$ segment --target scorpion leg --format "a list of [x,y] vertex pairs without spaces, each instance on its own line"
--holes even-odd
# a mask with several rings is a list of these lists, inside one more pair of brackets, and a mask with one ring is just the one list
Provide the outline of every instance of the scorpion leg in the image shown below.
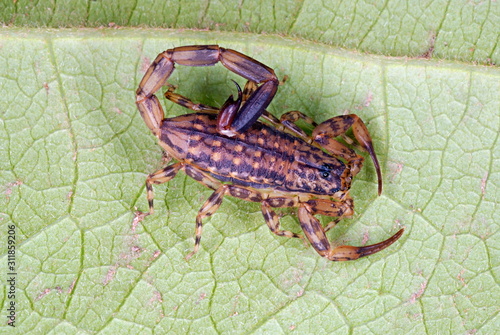
[[279,236],[282,236],[290,238],[302,238],[301,234],[297,234],[290,231],[280,229],[280,225],[279,218],[271,207],[267,201],[262,201],[261,205],[261,209],[265,220],[270,230],[275,234]]
[[283,114],[280,118],[280,122],[286,127],[296,134],[304,138],[308,137],[306,133],[300,128],[295,124],[299,119],[301,119],[316,128],[317,124],[313,119],[299,111],[290,111]]
[[227,189],[226,185],[222,185],[208,198],[199,211],[196,218],[195,239],[195,243],[193,251],[188,254],[184,259],[189,260],[192,256],[198,252],[200,244],[202,231],[202,220],[214,214],[220,206]]
[[219,112],[219,109],[214,107],[203,104],[197,104],[193,102],[188,98],[174,92],[175,88],[173,86],[169,86],[168,90],[164,94],[165,98],[173,102],[191,110],[199,112],[199,111],[206,112]]
[[203,185],[210,188],[214,190],[217,190],[222,184],[222,183],[207,173],[192,166],[193,165],[186,164],[184,168],[185,173],[189,176]]
[[334,217],[349,217],[353,215],[353,209],[354,207],[352,198],[347,195],[340,201],[334,201],[327,199],[315,199],[305,202],[305,205],[308,209],[312,213],[324,215]]
[[325,226],[324,230],[325,234],[327,232],[338,224],[341,220],[341,218],[338,218],[332,221],[326,226]]
[[333,261],[344,261],[353,260],[374,254],[388,247],[400,238],[404,231],[404,229],[400,229],[398,232],[388,239],[379,243],[367,246],[359,247],[342,245],[333,249],[332,248],[318,219],[316,219],[310,211],[304,206],[300,206],[298,210],[298,215],[301,226],[308,240],[319,255]]
[[337,116],[323,122],[313,130],[312,136],[315,141],[323,146],[326,150],[347,160],[353,165],[353,175],[360,171],[363,161],[362,156],[357,155],[354,151],[339,142],[334,140],[333,138],[344,134],[351,126],[356,139],[363,149],[368,152],[374,164],[376,170],[378,181],[378,194],[380,195],[382,191],[382,177],[379,163],[373,147],[372,139],[363,121],[356,114],[345,115]]
[[149,175],[146,180],[147,198],[149,206],[149,211],[145,216],[154,214],[154,208],[153,203],[154,201],[153,184],[160,184],[165,183],[169,181],[174,178],[178,171],[183,168],[182,163],[175,163],[164,168],[156,172]]
[[200,210],[196,219],[195,244],[194,250],[185,258],[188,259],[198,251],[201,238],[202,228],[202,219],[212,215],[219,207],[222,202],[223,196],[227,195],[253,202],[261,202],[262,212],[267,224],[271,231],[277,235],[293,238],[302,238],[301,235],[288,231],[279,229],[279,218],[270,207],[293,207],[297,205],[297,201],[292,198],[275,197],[264,199],[264,196],[259,192],[250,188],[239,186],[221,183],[205,172],[186,164],[184,167],[186,174],[203,184],[215,190],[215,191],[205,203]]
[[249,80],[245,85],[243,90],[242,97],[242,102],[245,103],[256,90],[257,90],[258,86],[256,82]]
[[296,136],[299,137],[306,142],[311,144],[315,141],[309,137],[301,128],[294,124],[298,119],[302,119],[306,122],[310,124],[314,127],[318,126],[312,119],[299,111],[290,111],[282,115],[279,120],[267,111],[263,111],[262,117],[270,123],[277,129],[281,131],[287,130]]
[[146,181],[147,196],[149,207],[149,212],[144,215],[146,216],[154,213],[153,201],[154,195],[152,185],[166,183],[175,177],[179,170],[184,170],[190,177],[211,188],[216,190],[205,203],[199,211],[196,218],[195,241],[195,246],[193,251],[186,256],[186,260],[190,258],[198,251],[200,243],[202,230],[202,219],[211,216],[219,207],[226,191],[227,187],[212,177],[201,171],[191,166],[181,162],[178,162],[149,175]]
[[[248,188],[226,184],[222,184],[215,180],[211,181],[212,177],[201,171],[186,165],[185,168],[186,173],[198,181],[212,188],[215,188],[215,192],[210,196],[199,211],[196,218],[195,241],[194,250],[186,256],[186,259],[191,258],[199,249],[202,231],[202,220],[214,214],[221,205],[224,195],[230,195],[242,199],[255,202],[261,202],[262,206],[262,212],[270,230],[277,235],[293,238],[302,238],[301,235],[288,231],[279,229],[279,219],[271,207],[279,202],[281,207],[291,207],[296,203],[290,199],[263,199],[262,194],[257,191]],[[216,188],[216,183],[220,186]]]
[[207,45],[203,46],[187,46],[170,49],[158,55],[146,72],[136,92],[136,104],[147,125],[155,135],[159,137],[159,127],[164,114],[158,100],[154,95],[166,82],[173,70],[175,63],[188,66],[210,66],[220,62],[229,70],[243,77],[260,85],[252,93],[238,112],[230,115],[232,117],[222,117],[219,126],[221,134],[232,136],[245,131],[258,119],[275,95],[279,82],[273,70],[260,62],[231,49],[225,49],[215,45]]
[[319,199],[309,200],[306,204],[309,211],[316,214],[320,214],[337,218],[329,223],[324,229],[325,233],[337,225],[342,219],[342,218],[352,216],[353,212],[353,201],[349,196],[345,196],[342,202],[333,202],[330,200],[323,199]]
[[297,205],[297,201],[293,198],[281,197],[271,197],[264,199],[262,194],[259,192],[250,188],[232,185],[224,185],[227,186],[229,196],[230,195],[242,199],[255,202],[261,202],[261,210],[267,225],[272,232],[277,235],[292,238],[302,238],[302,235],[289,231],[280,229],[280,225],[279,218],[272,209],[272,207],[293,207]]

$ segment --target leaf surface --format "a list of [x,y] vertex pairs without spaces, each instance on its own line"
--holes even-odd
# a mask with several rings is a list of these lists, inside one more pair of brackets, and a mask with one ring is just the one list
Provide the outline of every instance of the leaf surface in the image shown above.
[[[388,333],[493,333],[498,327],[499,275],[500,119],[500,72],[497,68],[417,59],[389,58],[341,50],[323,44],[272,36],[219,32],[119,30],[60,30],[49,32],[27,29],[8,28],[2,31],[0,54],[0,208],[1,240],[6,241],[8,225],[16,224],[18,279],[16,292],[18,331],[44,333],[287,333],[383,334]],[[272,235],[262,219],[259,205],[227,197],[218,212],[205,222],[201,250],[187,263],[183,257],[192,249],[195,215],[211,192],[182,173],[167,184],[155,187],[155,214],[134,225],[134,210],[147,210],[144,182],[146,175],[163,167],[161,151],[135,108],[135,90],[145,70],[159,52],[173,46],[216,43],[243,52],[274,68],[279,78],[289,77],[268,109],[277,116],[288,110],[301,110],[319,122],[348,111],[356,113],[367,123],[384,170],[384,193],[376,197],[376,174],[369,159],[354,183],[355,215],[327,234],[334,244],[360,245],[384,240],[403,225],[407,231],[397,243],[380,253],[354,262],[335,263],[324,260],[302,242]],[[221,105],[235,89],[230,79],[242,80],[219,65],[208,68],[178,67],[169,81],[179,86],[179,92],[203,103]],[[169,117],[187,112],[161,99]],[[281,219],[286,229],[300,231],[294,215]],[[5,290],[0,293],[4,304],[8,303]],[[7,264],[5,252],[0,262]]]
[[18,0],[0,2],[0,22],[17,26],[46,27],[100,27],[104,26],[163,27],[180,29],[191,28],[215,31],[246,32],[261,34],[276,34],[296,37],[360,51],[393,56],[424,56],[490,64],[500,64],[499,32],[500,28],[500,3],[496,1],[463,1],[459,0],[417,1],[412,0],[404,1],[391,0],[374,2],[369,0],[347,1],[294,0],[290,1],[225,1],[129,0],[115,1],[111,0],[93,1],[76,0],[66,1],[41,0],[37,1]]

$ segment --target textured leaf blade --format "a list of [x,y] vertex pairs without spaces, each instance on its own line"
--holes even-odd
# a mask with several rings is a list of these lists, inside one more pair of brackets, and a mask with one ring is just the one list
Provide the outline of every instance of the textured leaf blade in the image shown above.
[[[9,69],[0,75],[1,98],[1,224],[17,224],[19,241],[19,321],[21,330],[61,331],[108,332],[124,329],[181,333],[197,328],[206,333],[287,331],[381,333],[390,322],[394,333],[416,331],[434,333],[447,330],[455,334],[495,328],[498,312],[498,186],[499,72],[494,68],[360,55],[314,43],[296,42],[280,38],[199,32],[167,32],[146,38],[141,31],[102,32],[60,32],[56,35],[25,31],[31,39],[18,40],[16,31],[2,35],[1,69]],[[145,68],[159,51],[176,45],[217,43],[242,51],[275,68],[279,77],[289,76],[269,109],[276,115],[295,108],[321,121],[348,110],[361,116],[367,123],[384,167],[385,187],[382,197],[376,197],[376,176],[369,160],[353,187],[356,214],[328,234],[333,242],[357,245],[384,240],[402,224],[408,229],[400,241],[381,253],[354,262],[330,263],[296,241],[273,236],[265,225],[257,205],[226,197],[219,211],[205,223],[201,251],[187,263],[183,258],[193,247],[194,217],[211,192],[182,174],[166,185],[156,187],[156,214],[133,226],[134,209],[146,210],[144,176],[162,166],[160,150],[134,107],[134,92]],[[190,68],[178,67],[171,79],[181,93],[202,102],[220,105],[234,90],[229,72],[222,67]],[[298,231],[297,219],[289,215],[282,219],[285,228]],[[166,104],[169,116],[187,112],[180,107]]]

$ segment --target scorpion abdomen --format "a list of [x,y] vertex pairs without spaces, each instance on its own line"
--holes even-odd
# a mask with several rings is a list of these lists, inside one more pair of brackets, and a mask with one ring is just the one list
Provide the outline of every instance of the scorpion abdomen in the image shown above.
[[257,122],[243,134],[233,137],[229,137],[219,134],[216,129],[217,115],[209,113],[197,113],[163,120],[162,129],[167,129],[161,133],[161,141],[168,145],[163,147],[177,159],[196,166],[200,169],[209,173],[219,180],[232,183],[238,185],[259,188],[279,187],[285,183],[286,175],[289,166],[295,158],[290,146],[297,146],[299,139],[277,131],[267,125]]

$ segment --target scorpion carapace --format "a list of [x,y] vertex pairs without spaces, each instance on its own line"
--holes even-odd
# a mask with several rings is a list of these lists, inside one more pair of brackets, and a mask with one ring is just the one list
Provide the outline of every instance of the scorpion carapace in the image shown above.
[[[351,128],[359,145],[370,154],[377,173],[379,195],[382,190],[382,176],[370,135],[363,121],[355,114],[336,116],[318,125],[309,117],[297,111],[286,112],[279,120],[266,111],[277,90],[279,82],[273,70],[265,65],[236,51],[213,45],[172,48],[159,54],[146,72],[136,92],[136,104],[146,124],[158,139],[166,154],[178,161],[148,176],[146,183],[149,212],[143,215],[153,214],[153,184],[168,183],[181,169],[190,177],[215,191],[200,209],[196,218],[195,241],[194,250],[185,257],[191,258],[199,249],[202,230],[202,220],[214,214],[221,204],[225,195],[260,203],[263,215],[268,226],[273,233],[280,236],[302,238],[300,234],[280,229],[279,217],[272,208],[297,207],[300,224],[305,235],[313,247],[321,256],[333,261],[352,260],[373,254],[386,248],[397,240],[404,233],[402,229],[385,241],[372,245],[359,247],[349,246],[332,247],[325,234],[343,218],[353,216],[353,201],[349,194],[353,177],[360,171],[364,158],[335,138],[343,135]],[[229,70],[245,78],[247,82],[242,91],[237,84],[238,94],[236,100],[232,96],[219,108],[194,103],[189,99],[174,92],[172,85],[165,94],[165,98],[196,112],[172,118],[165,118],[163,110],[155,94],[166,82],[174,69],[174,63],[189,66],[209,66],[220,62]],[[295,124],[300,119],[314,127],[310,137]],[[323,228],[315,214],[325,215],[337,218]]]

